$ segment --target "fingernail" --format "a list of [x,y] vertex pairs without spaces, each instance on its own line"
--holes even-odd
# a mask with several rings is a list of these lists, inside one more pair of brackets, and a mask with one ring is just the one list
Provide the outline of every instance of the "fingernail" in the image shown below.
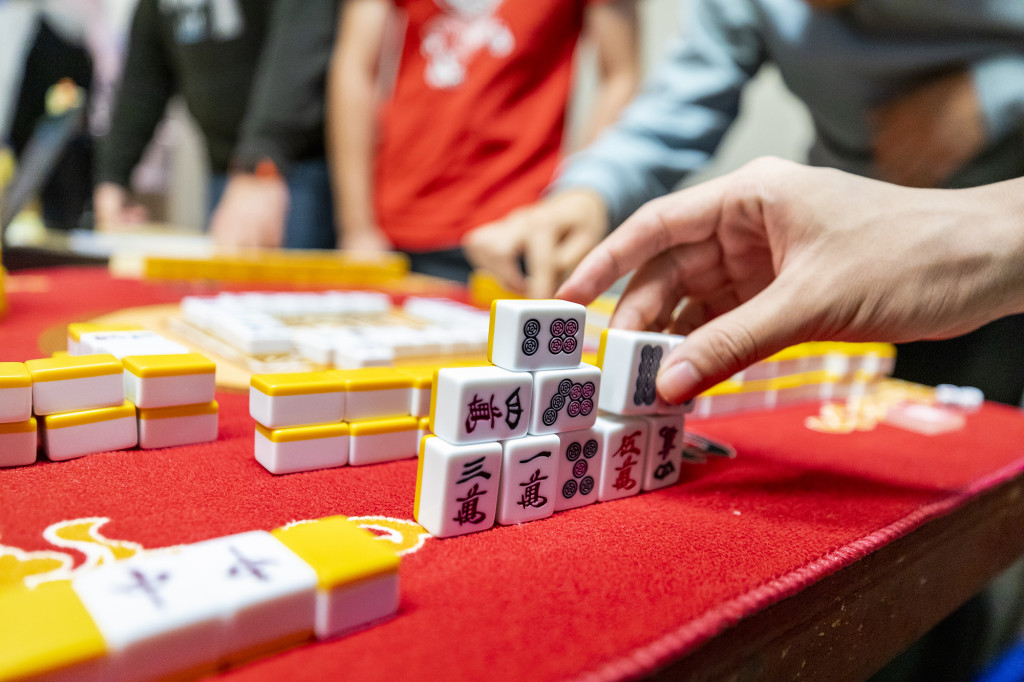
[[701,381],[701,376],[690,360],[683,360],[665,368],[659,373],[656,383],[659,392],[663,399],[672,404],[680,403],[692,393]]

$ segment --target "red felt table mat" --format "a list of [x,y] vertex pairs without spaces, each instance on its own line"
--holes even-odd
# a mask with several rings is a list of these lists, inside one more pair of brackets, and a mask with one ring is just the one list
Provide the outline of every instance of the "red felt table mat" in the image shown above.
[[[226,676],[242,679],[561,679],[572,678],[613,679],[641,674],[696,647],[742,617],[777,602],[1024,469],[1024,417],[1018,410],[989,405],[969,418],[967,430],[928,438],[887,427],[846,435],[817,434],[802,426],[814,405],[700,422],[700,431],[735,444],[739,459],[688,468],[680,485],[658,492],[557,514],[546,520],[445,540],[428,539],[403,558],[401,613],[389,622],[342,639],[309,645],[232,670]],[[221,392],[221,438],[213,444],[159,450],[106,453],[63,462],[0,470],[0,544],[26,551],[55,549],[42,534],[53,524],[70,519],[102,518],[102,535],[154,548],[335,514],[412,520],[415,461],[334,469],[275,478],[252,458],[252,425],[245,395]],[[0,323],[0,360],[24,360],[38,355],[38,334],[62,322],[125,307],[172,301],[187,293],[184,289],[112,280],[102,271],[65,269],[15,276],[9,317]],[[65,548],[79,563],[85,554]]]

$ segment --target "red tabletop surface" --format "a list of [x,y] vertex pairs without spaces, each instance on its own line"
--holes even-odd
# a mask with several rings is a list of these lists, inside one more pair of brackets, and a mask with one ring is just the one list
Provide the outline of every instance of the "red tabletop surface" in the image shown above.
[[[0,581],[13,562],[60,551],[78,566],[113,546],[105,538],[151,549],[336,514],[357,517],[403,548],[401,610],[393,620],[347,637],[307,645],[230,670],[224,675],[240,679],[531,679],[616,679],[643,674],[694,649],[740,619],[793,594],[1024,469],[1024,417],[1019,410],[989,405],[970,417],[963,431],[925,437],[885,426],[841,436],[806,430],[803,418],[818,411],[815,405],[702,421],[695,429],[735,445],[739,458],[685,469],[683,481],[670,489],[556,514],[549,519],[445,540],[431,538],[412,522],[416,460],[278,476],[269,475],[252,457],[253,426],[244,394],[220,392],[221,434],[216,443],[158,450],[103,453],[69,461],[0,470]],[[186,287],[113,280],[101,269],[29,271],[9,278],[9,315],[0,322],[0,362],[41,356],[38,338],[56,326],[125,307],[174,301],[191,291]],[[94,535],[82,542],[61,539],[76,522]]]

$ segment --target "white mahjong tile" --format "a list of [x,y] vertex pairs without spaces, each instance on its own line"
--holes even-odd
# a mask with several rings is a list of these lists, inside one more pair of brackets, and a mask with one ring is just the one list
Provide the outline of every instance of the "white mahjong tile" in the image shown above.
[[533,403],[531,411],[529,433],[538,435],[589,428],[597,418],[597,407],[601,382],[601,372],[597,367],[581,363],[577,368],[553,370],[544,370],[533,372]]
[[112,671],[111,679],[144,679],[163,678],[175,673],[199,670],[216,663],[225,632],[225,612],[214,583],[209,581],[207,573],[182,549],[138,556],[121,561],[109,563],[75,575],[72,579],[72,586],[95,622],[106,643]]
[[216,599],[220,602],[222,616],[225,620],[225,633],[220,648],[220,659],[229,661],[262,649],[276,650],[285,642],[297,643],[312,636],[314,629],[317,583],[317,575],[314,569],[266,531],[253,531],[246,533],[218,538],[186,547],[185,552],[191,561],[201,568]]
[[508,525],[541,519],[553,514],[557,495],[557,479],[558,457],[560,442],[556,434],[525,437],[502,442],[502,470],[496,522],[503,525]]
[[449,537],[486,530],[494,526],[501,479],[502,447],[499,443],[493,442],[464,445],[454,445],[437,436],[427,436],[421,443],[414,511],[416,521],[436,537]]
[[491,309],[491,329],[488,350],[488,360],[497,366],[516,371],[569,368],[578,366],[581,360],[586,311],[582,305],[559,300],[516,300],[504,299],[493,301]]
[[597,501],[604,451],[602,444],[604,436],[603,432],[592,428],[557,434],[560,440],[557,475],[557,491],[555,505],[555,512],[583,506]]
[[679,481],[684,445],[684,435],[685,417],[681,415],[644,416],[649,432],[646,463],[643,476],[642,488],[646,491],[655,490],[672,485]]
[[434,393],[431,406],[431,431],[451,443],[464,444],[491,441],[520,437],[527,433],[532,399],[532,377],[529,373],[508,371],[497,367],[481,367],[447,368],[439,370],[433,389]]
[[601,414],[596,421],[594,429],[602,433],[602,470],[599,478],[598,497],[599,501],[607,501],[635,495],[641,491],[643,474],[646,464],[649,427],[642,417],[625,417]]
[[411,416],[395,418],[354,422],[350,423],[349,465],[356,466],[385,462],[416,457],[419,443],[419,419]]
[[602,382],[598,407],[603,411],[621,415],[674,413],[690,411],[692,404],[670,405],[657,396],[655,381],[663,360],[673,348],[685,339],[681,336],[657,333],[610,329],[602,332],[599,358],[602,374]]

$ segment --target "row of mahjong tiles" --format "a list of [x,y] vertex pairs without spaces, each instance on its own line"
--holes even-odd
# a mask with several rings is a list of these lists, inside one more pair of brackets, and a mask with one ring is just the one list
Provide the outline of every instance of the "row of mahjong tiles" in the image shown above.
[[33,464],[40,446],[50,460],[60,461],[95,453],[136,447],[157,448],[216,440],[218,426],[214,363],[200,354],[128,356],[123,361],[109,354],[53,357],[30,360],[25,363],[0,363],[0,467]]
[[0,590],[0,679],[144,680],[194,677],[315,639],[327,639],[370,625],[395,614],[399,607],[398,556],[396,550],[343,517],[331,517],[270,531],[254,531],[146,553],[81,572],[69,580],[45,582],[32,589],[22,586]]

